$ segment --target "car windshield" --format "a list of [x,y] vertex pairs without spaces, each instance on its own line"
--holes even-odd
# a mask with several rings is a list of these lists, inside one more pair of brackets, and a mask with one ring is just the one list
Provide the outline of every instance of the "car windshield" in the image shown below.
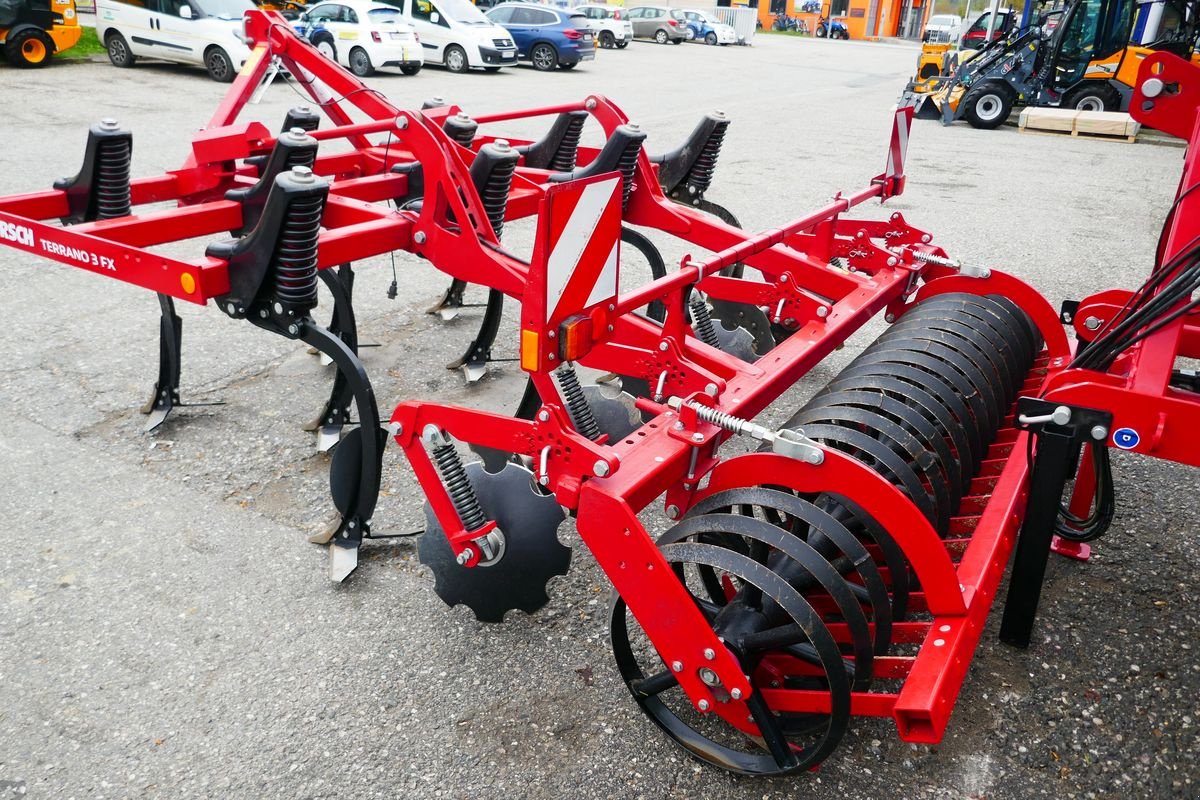
[[399,22],[400,13],[399,10],[392,8],[373,8],[368,11],[368,17],[374,22],[394,23]]
[[496,24],[490,20],[469,0],[437,0],[437,5],[443,13],[455,20],[465,24],[485,25],[490,26]]
[[671,17],[679,21],[686,22],[686,17],[682,11],[678,9],[671,9],[670,12]]
[[254,4],[248,0],[192,0],[204,16],[230,20],[241,19],[246,11],[254,9]]

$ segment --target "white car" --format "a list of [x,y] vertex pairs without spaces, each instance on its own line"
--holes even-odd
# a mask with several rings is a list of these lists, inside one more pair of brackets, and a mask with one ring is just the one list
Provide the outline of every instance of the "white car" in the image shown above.
[[132,67],[139,56],[181,63],[203,65],[213,79],[222,82],[232,81],[251,53],[244,40],[243,19],[245,11],[256,8],[249,0],[118,0],[96,0],[96,31],[114,67]]
[[412,25],[419,36],[427,62],[444,65],[450,72],[465,73],[474,67],[493,73],[505,66],[512,66],[517,63],[518,51],[511,35],[507,30],[491,21],[469,0],[383,0],[386,4],[400,9],[404,22]]
[[423,48],[414,28],[404,22],[400,11],[395,7],[365,0],[338,0],[334,2],[323,2],[308,8],[295,24],[296,29],[310,41],[326,57],[349,68],[358,77],[368,77],[379,67],[398,67],[404,75],[416,75],[424,64]]
[[626,15],[626,10],[620,7],[601,4],[584,4],[576,7],[575,10],[584,14],[587,21],[587,25],[598,45],[605,48],[614,48],[624,49],[633,40],[633,28]]
[[737,33],[733,27],[720,21],[703,11],[697,10],[684,10],[684,15],[687,21],[690,34],[689,40],[702,41],[710,45],[721,45],[736,44],[738,40]]
[[961,34],[962,18],[956,15],[942,14],[937,14],[930,17],[926,23],[923,35],[923,41],[934,43],[952,43],[957,42]]

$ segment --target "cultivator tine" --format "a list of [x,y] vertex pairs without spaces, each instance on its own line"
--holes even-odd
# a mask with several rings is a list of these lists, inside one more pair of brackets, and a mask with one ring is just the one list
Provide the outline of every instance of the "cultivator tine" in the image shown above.
[[149,415],[144,428],[144,432],[150,432],[163,424],[174,407],[181,405],[179,390],[181,370],[181,352],[182,320],[175,312],[173,300],[169,296],[159,293],[160,319],[159,372],[151,397],[141,410],[143,414]]
[[723,111],[715,111],[706,115],[680,147],[667,153],[651,157],[651,162],[658,165],[658,180],[665,194],[673,200],[686,205],[701,206],[704,200],[704,194],[710,186],[729,121]]
[[[336,373],[330,397],[318,417],[304,426],[304,430],[317,432],[317,448],[319,452],[328,452],[338,445],[343,427],[350,422],[350,405],[354,395],[346,372],[339,368]],[[320,271],[318,275],[329,289],[334,302],[334,312],[328,332],[339,338],[353,354],[358,355],[357,329],[351,298],[354,274],[349,265],[342,265],[336,274],[331,270]],[[312,345],[322,357],[322,363],[333,363],[333,354]]]

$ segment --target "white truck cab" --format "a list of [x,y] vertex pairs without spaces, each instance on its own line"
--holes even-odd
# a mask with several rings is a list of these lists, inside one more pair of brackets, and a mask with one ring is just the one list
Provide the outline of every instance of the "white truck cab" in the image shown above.
[[380,0],[400,9],[405,22],[413,26],[423,46],[426,63],[443,64],[449,71],[460,73],[476,68],[494,71],[517,63],[517,49],[509,32],[492,22],[469,0]]
[[138,56],[204,66],[213,79],[222,82],[232,81],[251,53],[244,40],[243,19],[245,11],[255,8],[251,0],[96,0],[96,25],[98,38],[105,44],[110,61],[117,67],[132,67]]

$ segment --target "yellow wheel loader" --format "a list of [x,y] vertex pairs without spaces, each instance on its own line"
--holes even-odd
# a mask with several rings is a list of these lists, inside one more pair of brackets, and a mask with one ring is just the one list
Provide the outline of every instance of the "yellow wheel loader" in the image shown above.
[[0,48],[9,62],[16,67],[31,68],[45,65],[53,55],[73,47],[79,40],[82,33],[77,14],[74,0],[0,0]]
[[1004,123],[1016,105],[1050,106],[1099,111],[1127,111],[1140,61],[1157,49],[1187,50],[1190,56],[1195,33],[1190,30],[1176,42],[1149,46],[1129,45],[1136,7],[1135,0],[1071,0],[1054,26],[1046,25],[1048,15],[1004,40],[993,42],[968,57],[964,56],[955,69],[908,84],[901,104],[916,106],[917,118],[941,119],[945,125],[962,118],[976,128],[993,129]]

